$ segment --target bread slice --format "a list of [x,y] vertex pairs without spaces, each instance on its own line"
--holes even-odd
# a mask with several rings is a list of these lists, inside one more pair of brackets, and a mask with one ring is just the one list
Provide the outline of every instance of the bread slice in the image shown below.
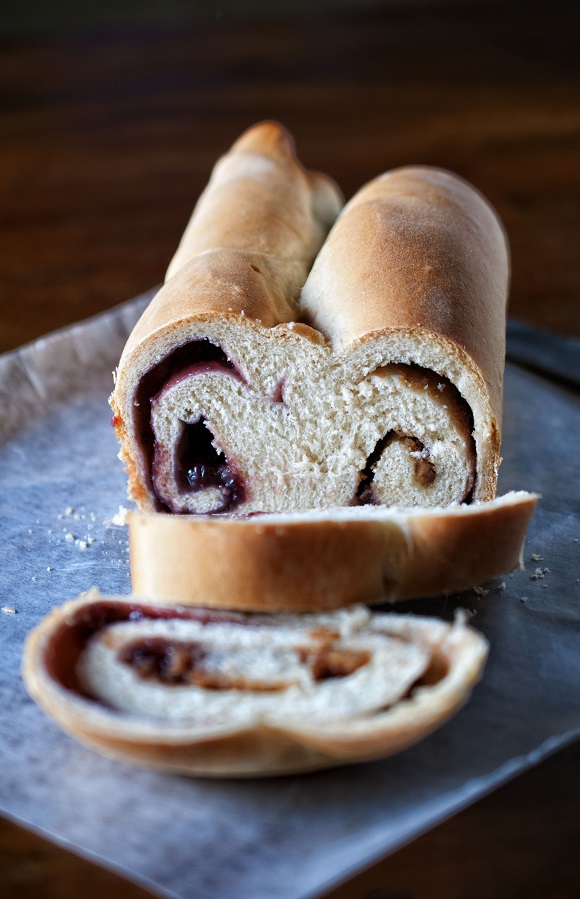
[[314,612],[340,608],[355,603],[374,603],[445,594],[472,587],[521,564],[525,534],[537,497],[520,491],[483,504],[457,505],[442,509],[392,509],[368,507],[289,514],[269,514],[238,519],[134,513],[129,514],[130,557],[133,591],[162,603],[179,603],[258,612]]
[[324,615],[278,616],[246,615],[195,608],[162,606],[132,597],[106,598],[93,594],[68,603],[51,613],[28,638],[23,665],[24,681],[33,699],[71,735],[106,754],[153,768],[203,776],[264,776],[297,772],[385,756],[409,746],[442,724],[466,701],[483,668],[487,652],[486,640],[459,620],[452,626],[434,619],[372,614],[363,606]]
[[428,168],[404,168],[372,181],[345,207],[307,278],[308,269],[341,203],[336,189],[322,176],[307,175],[296,161],[289,138],[281,128],[272,124],[252,128],[217,165],[169,271],[169,279],[131,334],[119,366],[112,406],[130,481],[130,494],[143,510],[191,514],[221,514],[286,511],[373,504],[431,506],[491,499],[495,494],[500,445],[508,255],[504,232],[494,212],[477,191],[450,173]]

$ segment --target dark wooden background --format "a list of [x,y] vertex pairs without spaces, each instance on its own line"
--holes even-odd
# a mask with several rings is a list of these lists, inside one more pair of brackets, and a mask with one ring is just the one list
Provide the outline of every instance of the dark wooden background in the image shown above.
[[[215,11],[206,3],[202,12],[136,21],[93,22],[90,27],[5,29],[0,34],[0,352],[46,332],[110,307],[159,282],[214,160],[246,126],[265,118],[278,118],[295,133],[302,162],[330,173],[349,196],[365,181],[392,166],[424,162],[452,168],[477,185],[494,203],[506,224],[512,247],[511,315],[563,332],[580,335],[580,19],[575,2],[470,3],[323,4],[314,15],[270,6],[268,13]],[[465,899],[473,897],[580,897],[579,831],[580,747],[571,747],[417,841],[331,896],[382,899]],[[144,892],[7,822],[0,829],[0,895],[8,897],[138,897]]]

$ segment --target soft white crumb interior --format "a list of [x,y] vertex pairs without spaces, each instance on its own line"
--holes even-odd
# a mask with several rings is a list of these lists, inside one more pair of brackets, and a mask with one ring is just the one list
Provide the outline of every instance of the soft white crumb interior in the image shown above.
[[[221,623],[204,624],[182,620],[125,622],[109,626],[91,639],[82,656],[77,671],[82,684],[92,695],[121,712],[172,723],[190,721],[202,724],[226,722],[237,725],[262,719],[307,716],[309,721],[325,721],[363,715],[392,705],[402,698],[430,664],[431,653],[425,644],[374,632],[366,626],[365,616],[348,614],[332,616],[282,616],[276,625],[265,626],[259,622],[236,625]],[[244,682],[244,688],[214,689],[197,686],[165,683],[142,677],[134,667],[120,658],[123,649],[138,641],[156,639],[202,648],[204,673]],[[308,659],[315,658],[320,646],[320,629],[329,620],[337,638],[332,641],[333,652],[364,653],[368,660],[350,674],[317,680]]]

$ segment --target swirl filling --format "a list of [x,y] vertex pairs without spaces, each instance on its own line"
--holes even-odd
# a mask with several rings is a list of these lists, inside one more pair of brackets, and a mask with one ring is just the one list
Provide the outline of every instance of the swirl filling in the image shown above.
[[[476,454],[473,436],[473,417],[467,404],[450,381],[434,373],[413,365],[393,364],[377,370],[372,377],[403,382],[400,392],[401,422],[406,418],[407,429],[399,426],[391,429],[378,439],[360,475],[354,504],[426,505],[470,502],[475,484],[476,470]],[[414,405],[420,405],[420,414],[413,413]],[[432,503],[432,493],[437,499]]]
[[[136,426],[145,466],[158,511],[214,513],[229,512],[245,501],[245,488],[238,468],[215,446],[215,438],[206,419],[202,417],[193,422],[183,422],[179,417],[176,422],[179,434],[172,447],[157,439],[154,429],[153,412],[156,404],[168,390],[195,377],[212,373],[222,373],[241,380],[242,376],[221,348],[206,340],[198,340],[177,348],[144,376],[140,382],[134,403]],[[198,508],[183,508],[179,496],[199,493],[202,497]]]
[[426,645],[406,639],[404,633],[389,633],[388,620],[378,628],[369,612],[361,607],[329,615],[280,616],[215,614],[199,610],[157,613],[156,609],[138,606],[136,615],[126,615],[122,607],[103,608],[101,616],[92,614],[93,626],[87,622],[75,654],[74,672],[79,691],[111,708],[145,717],[171,721],[204,719],[229,722],[267,713],[279,717],[307,714],[314,720],[326,721],[387,708],[409,695],[415,684],[425,683],[433,669],[434,653]]
[[264,393],[264,384],[255,384],[235,365],[223,349],[207,340],[197,340],[176,349],[141,379],[133,409],[148,481],[158,510],[191,514],[220,514],[286,511],[345,505],[374,505],[431,506],[470,502],[476,482],[476,456],[471,409],[447,378],[413,364],[391,363],[378,368],[347,386],[343,368],[309,350],[312,364],[319,363],[311,385],[295,358],[279,358],[270,375],[271,391]]

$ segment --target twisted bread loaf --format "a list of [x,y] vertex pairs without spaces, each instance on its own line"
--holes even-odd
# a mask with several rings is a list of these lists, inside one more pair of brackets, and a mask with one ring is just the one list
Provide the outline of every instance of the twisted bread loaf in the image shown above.
[[217,165],[169,271],[169,279],[131,334],[119,366],[112,403],[133,497],[142,509],[194,514],[264,512],[368,504],[435,506],[490,499],[495,495],[500,443],[508,253],[503,229],[491,208],[474,189],[450,173],[428,168],[400,169],[372,181],[345,207],[307,277],[308,269],[340,205],[337,191],[326,178],[306,174],[295,159],[289,138],[278,125],[260,125],[248,132]]
[[159,606],[133,598],[108,598],[92,595],[64,605],[45,620],[28,638],[23,668],[27,689],[40,706],[65,729],[84,742],[111,755],[156,768],[206,776],[260,776],[295,772],[388,755],[413,743],[442,723],[465,702],[482,669],[487,653],[486,640],[460,622],[452,626],[433,619],[371,614],[362,607],[327,615],[275,616],[245,615],[191,608]]

